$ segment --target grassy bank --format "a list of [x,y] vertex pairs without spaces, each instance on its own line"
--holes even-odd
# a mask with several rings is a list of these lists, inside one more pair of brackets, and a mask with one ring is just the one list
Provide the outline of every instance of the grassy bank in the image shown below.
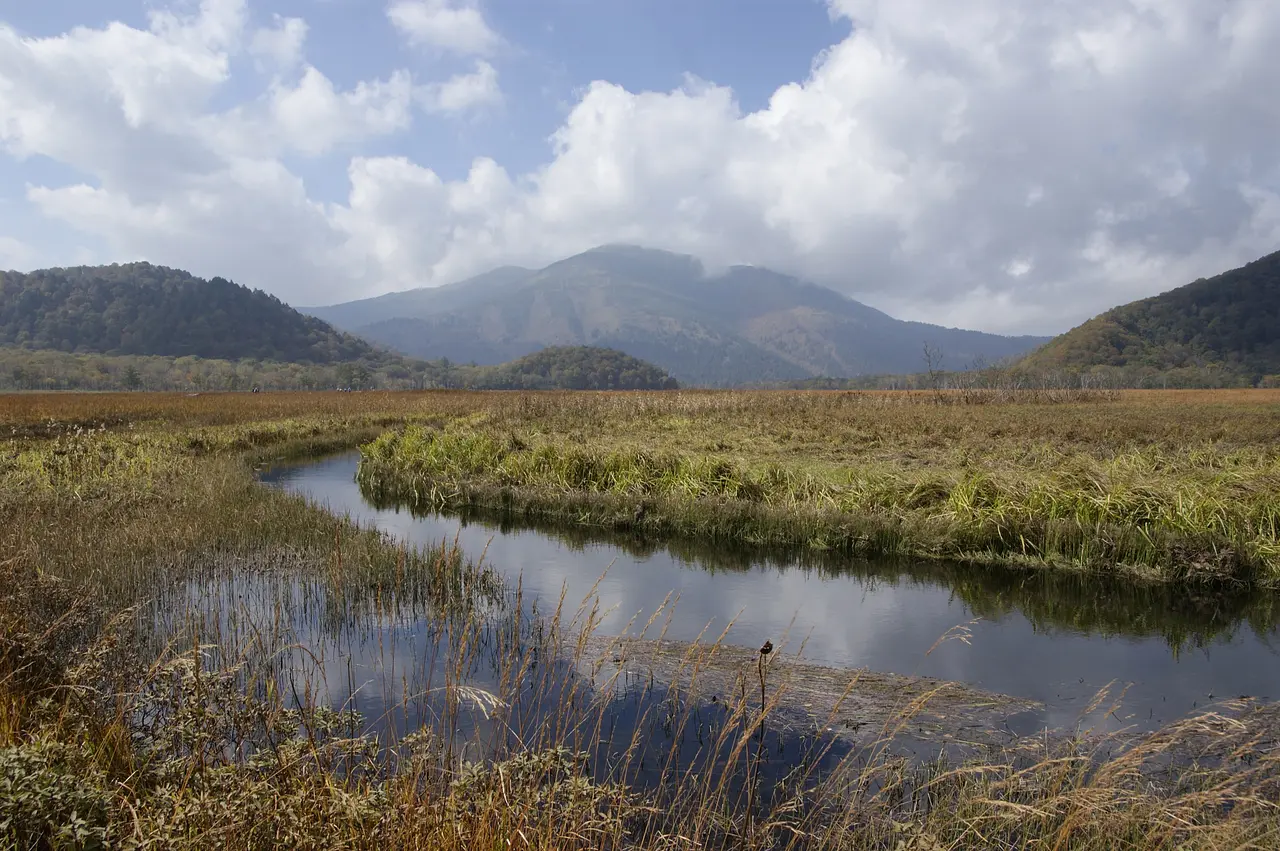
[[[716,848],[1266,848],[1280,838],[1272,709],[1240,705],[1190,720],[1134,743],[1042,738],[948,762],[907,765],[881,745],[924,707],[919,694],[895,707],[874,747],[851,753],[829,772],[803,763],[774,796],[757,795],[758,733],[788,695],[763,661],[708,726],[706,707],[663,701],[653,722],[686,737],[709,736],[728,756],[711,771],[692,775],[660,755],[657,769],[667,782],[643,789],[628,781],[641,766],[623,761],[601,778],[579,756],[604,729],[587,690],[560,694],[550,718],[484,766],[468,764],[454,747],[451,729],[465,710],[511,725],[523,695],[548,686],[545,648],[576,634],[569,623],[530,624],[506,616],[509,593],[464,554],[443,546],[414,550],[254,482],[254,463],[353,446],[388,428],[514,435],[525,442],[560,434],[598,450],[651,417],[676,430],[665,445],[701,449],[710,440],[761,440],[737,460],[747,468],[776,454],[773,414],[720,435],[672,419],[704,416],[716,428],[750,410],[853,404],[818,397],[489,395],[439,393],[221,396],[0,396],[0,418],[8,437],[0,452],[0,848],[622,848],[635,849]],[[438,709],[413,736],[387,742],[385,728],[353,711],[344,689],[326,692],[320,663],[295,676],[283,664],[307,666],[307,633],[298,622],[346,647],[374,646],[408,626],[438,631],[448,651],[435,682],[406,681],[405,691],[430,692]],[[797,433],[791,468],[817,471],[843,461],[805,444],[816,432]],[[492,653],[501,676],[488,693],[471,687],[464,673],[479,653]],[[1236,434],[1259,426],[1237,412],[1222,419]],[[680,675],[697,677],[699,661],[691,656]],[[857,700],[853,677],[841,699]]]
[[1280,572],[1280,393],[1079,394],[1054,403],[964,404],[960,394],[739,393],[520,400],[446,425],[410,428],[385,435],[363,449],[360,480],[371,494],[424,507],[492,507],[543,518],[658,534],[837,550],[859,555],[890,555],[1065,567],[1169,581],[1274,585]]

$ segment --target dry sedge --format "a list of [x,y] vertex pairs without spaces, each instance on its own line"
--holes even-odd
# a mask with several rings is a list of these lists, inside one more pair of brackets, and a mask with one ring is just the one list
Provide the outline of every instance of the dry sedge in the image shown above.
[[[552,513],[569,504],[680,534],[804,537],[805,545],[853,548],[848,527],[888,550],[1104,569],[1116,552],[1144,577],[1268,582],[1275,573],[1279,393],[1110,394],[975,405],[925,394],[567,394],[29,395],[0,398],[6,440],[0,464],[0,846],[24,848],[720,848],[1049,849],[1264,848],[1280,844],[1274,707],[1234,703],[1137,739],[1054,736],[906,760],[892,744],[910,720],[949,711],[932,687],[886,697],[872,733],[854,745],[820,733],[858,694],[859,680],[834,688],[785,774],[770,776],[769,745],[794,731],[784,648],[756,651],[727,681],[714,656],[740,654],[711,636],[639,684],[638,720],[618,726],[618,681],[592,681],[595,610],[554,607],[532,616],[519,588],[503,587],[480,557],[448,544],[417,550],[254,482],[255,463],[366,445],[366,473],[379,488],[417,487],[437,500],[502,498],[519,511]],[[332,648],[375,647],[390,675],[369,695]],[[714,710],[697,697],[699,680],[718,692]],[[701,742],[693,770],[681,742]],[[427,639],[408,642],[405,623]]]

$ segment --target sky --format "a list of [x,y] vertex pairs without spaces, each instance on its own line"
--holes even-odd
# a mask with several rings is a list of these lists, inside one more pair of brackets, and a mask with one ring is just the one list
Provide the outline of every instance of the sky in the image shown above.
[[483,0],[0,0],[0,270],[147,260],[268,290],[294,305],[318,305],[460,280],[506,263],[537,267],[600,244],[631,243],[697,255],[711,270],[738,263],[764,266],[823,284],[903,318],[1004,333],[1058,333],[1105,309],[1226,270],[1280,248],[1280,2],[1266,0]]

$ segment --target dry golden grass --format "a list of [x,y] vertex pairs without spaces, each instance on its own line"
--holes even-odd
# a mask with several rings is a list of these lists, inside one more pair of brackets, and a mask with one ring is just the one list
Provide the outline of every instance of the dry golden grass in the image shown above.
[[21,433],[51,424],[68,425],[104,424],[112,428],[132,426],[214,426],[299,418],[368,417],[401,417],[444,401],[452,409],[472,409],[477,403],[467,397],[481,394],[367,392],[360,393],[319,392],[315,393],[205,393],[192,395],[177,393],[39,393],[0,394],[0,427],[16,428]]
[[[601,400],[619,400],[664,405],[667,399],[673,408],[724,408],[764,400],[785,406],[794,400],[814,400],[821,406],[840,403],[832,400],[853,400],[886,405],[935,406],[936,394],[928,391],[744,391],[689,390],[674,392],[546,392],[392,391],[288,393],[0,393],[0,423],[13,425],[61,422],[166,420],[175,423],[208,425],[293,417],[408,413],[436,407],[451,410],[482,410],[507,408],[519,397],[562,402],[569,400],[589,407]],[[1280,389],[1237,389],[1229,390],[1138,390],[1114,391],[1115,400],[1106,407],[1135,414],[1150,406],[1167,412],[1171,409],[1237,407],[1247,411],[1280,407]],[[947,400],[959,400],[962,391],[942,391]]]

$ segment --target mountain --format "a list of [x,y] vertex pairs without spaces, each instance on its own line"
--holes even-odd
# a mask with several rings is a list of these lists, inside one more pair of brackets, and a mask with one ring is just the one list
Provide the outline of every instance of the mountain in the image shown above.
[[1110,368],[1129,371],[1182,372],[1211,370],[1240,377],[1244,383],[1253,384],[1280,373],[1280,251],[1209,279],[1201,279],[1157,296],[1117,307],[1058,337],[1023,360],[1018,367],[1030,370]]
[[338,331],[319,319],[301,314],[268,293],[249,289],[218,277],[207,281],[182,271],[141,262],[120,265],[49,269],[30,273],[0,272],[0,346],[120,355],[194,356],[213,359],[256,359],[305,363],[329,363],[387,357],[361,339]]
[[613,348],[660,366],[685,383],[720,386],[875,373],[920,372],[924,367],[923,349],[927,343],[944,354],[947,368],[961,368],[979,361],[996,361],[1026,353],[1047,338],[1012,338],[898,320],[828,289],[762,268],[738,266],[712,276],[692,257],[618,244],[594,249],[536,271],[507,267],[444,288],[416,290],[306,311],[363,337],[414,356],[496,364],[549,346],[586,345]]

